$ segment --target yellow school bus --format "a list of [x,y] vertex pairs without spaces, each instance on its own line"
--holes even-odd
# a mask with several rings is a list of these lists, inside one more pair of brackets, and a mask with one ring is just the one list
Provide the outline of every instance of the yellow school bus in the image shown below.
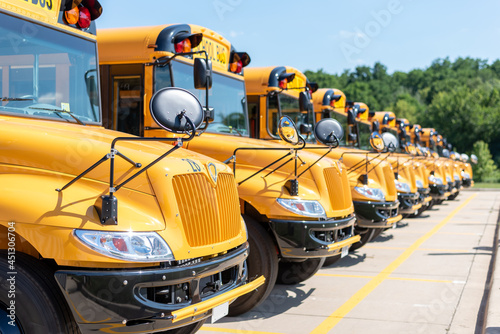
[[424,147],[428,149],[432,158],[426,162],[431,170],[431,174],[429,178],[431,189],[431,194],[435,202],[439,204],[450,197],[452,193],[454,185],[452,172],[450,171],[449,164],[446,160],[440,157],[438,151],[439,146],[438,143],[438,132],[433,128],[422,128],[420,132],[420,140]]
[[386,160],[387,154],[378,151],[373,152],[369,139],[372,135],[368,126],[368,133],[360,132],[361,123],[368,118],[369,109],[365,104],[347,101],[345,94],[340,89],[321,88],[313,93],[314,117],[316,123],[324,119],[332,118],[340,122],[345,131],[345,138],[341,141],[339,149],[334,151],[347,167],[356,215],[356,231],[361,235],[360,245],[376,238],[385,229],[393,227],[403,218],[399,212],[399,204],[392,165]]
[[[164,136],[164,131],[155,125],[149,114],[151,95],[167,87],[181,87],[195,94],[205,104],[206,122],[202,127],[206,133],[188,142],[187,147],[229,164],[233,169],[238,187],[241,211],[247,224],[251,252],[247,262],[250,277],[262,274],[267,278],[264,286],[236,301],[230,306],[230,316],[244,313],[265,300],[276,283],[298,283],[312,276],[322,265],[326,257],[347,252],[349,246],[358,240],[353,233],[354,218],[352,201],[346,183],[345,175],[339,162],[302,150],[304,144],[252,139],[249,135],[254,127],[247,114],[247,99],[243,74],[250,60],[248,53],[236,51],[227,39],[212,30],[192,24],[175,24],[149,27],[98,30],[98,38],[103,95],[109,98],[103,103],[108,127],[133,132],[147,137]],[[289,119],[277,123],[287,139],[298,138]]]
[[404,148],[401,148],[399,144],[399,136],[396,125],[396,115],[392,112],[381,111],[369,113],[369,120],[372,124],[376,123],[379,128],[381,133],[387,132],[392,134],[395,137],[398,144],[398,152],[389,157],[396,174],[396,186],[400,203],[400,212],[404,215],[418,215],[419,211],[422,207],[422,201],[418,192],[418,188],[416,180],[416,174],[412,167],[412,164],[408,160],[407,156],[401,153]]
[[[366,180],[374,187],[369,188],[359,179],[365,168],[359,164],[364,162],[365,155],[345,154],[345,149],[330,149],[319,142],[312,132],[315,125],[315,116],[320,110],[316,103],[312,104],[305,110],[301,110],[301,97],[307,94],[306,101],[310,103],[313,88],[303,73],[292,67],[286,66],[268,66],[270,67],[252,68],[245,69],[245,76],[250,122],[254,126],[251,135],[258,138],[268,140],[277,140],[278,136],[276,122],[284,115],[290,116],[297,125],[307,142],[306,150],[320,154],[336,160],[342,161],[343,169],[342,173],[346,173],[356,215],[355,233],[360,237],[360,241],[351,246],[350,250],[355,250],[367,243],[379,229],[391,227],[395,223],[402,218],[398,213],[398,204],[394,185],[390,183],[387,203],[381,187],[386,187],[386,180],[382,166],[378,167],[370,173],[372,177]],[[319,95],[325,90],[317,90],[313,95],[315,100],[329,99],[331,96]],[[327,260],[327,265],[336,261],[340,257],[332,257]],[[339,95],[338,100],[345,100],[345,96]],[[380,202],[374,205],[375,201]]]
[[226,313],[230,302],[263,284],[263,277],[249,283],[245,261],[248,255],[247,233],[240,212],[236,185],[230,168],[211,158],[183,149],[182,145],[193,138],[204,110],[196,98],[183,90],[173,89],[154,95],[152,112],[156,115],[157,124],[179,133],[174,146],[102,128],[95,21],[103,9],[97,1],[48,0],[30,1],[0,1],[0,87],[2,91],[0,109],[0,136],[2,140],[0,159],[0,227],[1,231],[0,284],[0,333],[147,333],[170,330],[174,333],[190,333],[196,331],[209,316],[215,321]]

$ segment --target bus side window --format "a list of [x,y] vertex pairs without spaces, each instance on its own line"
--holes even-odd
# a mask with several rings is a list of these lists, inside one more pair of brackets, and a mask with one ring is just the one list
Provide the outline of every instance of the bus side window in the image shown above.
[[142,110],[141,76],[115,76],[113,79],[113,127],[115,130],[141,136]]
[[253,138],[260,138],[260,132],[259,134],[260,124],[259,120],[260,118],[259,105],[259,101],[260,97],[258,96],[248,96],[247,99],[249,118],[250,137]]

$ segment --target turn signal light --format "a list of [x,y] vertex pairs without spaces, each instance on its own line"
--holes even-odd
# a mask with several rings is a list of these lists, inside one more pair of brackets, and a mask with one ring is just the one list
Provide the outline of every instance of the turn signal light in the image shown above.
[[230,71],[234,73],[239,74],[242,72],[243,66],[243,62],[240,60],[237,61],[230,64]]
[[75,7],[69,10],[64,13],[66,21],[69,24],[74,25],[78,22],[79,18],[79,11],[78,7]]

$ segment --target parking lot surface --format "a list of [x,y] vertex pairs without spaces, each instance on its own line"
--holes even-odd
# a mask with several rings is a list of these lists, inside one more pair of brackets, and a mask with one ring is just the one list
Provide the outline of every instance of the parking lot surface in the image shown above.
[[[298,285],[277,285],[268,299],[259,307],[239,317],[227,317],[213,324],[205,324],[198,333],[205,334],[228,333],[254,334],[271,334],[382,333],[388,334],[411,333],[481,333],[484,327],[488,333],[498,333],[500,322],[495,320],[500,313],[500,303],[488,303],[490,278],[495,277],[494,266],[495,243],[500,203],[500,192],[471,190],[463,191],[454,201],[447,201],[425,212],[419,218],[405,219],[398,223],[397,228],[384,231],[378,238],[329,267],[324,267],[312,278]],[[500,300],[500,289],[494,279],[491,299]],[[498,265],[496,275],[500,278]]]

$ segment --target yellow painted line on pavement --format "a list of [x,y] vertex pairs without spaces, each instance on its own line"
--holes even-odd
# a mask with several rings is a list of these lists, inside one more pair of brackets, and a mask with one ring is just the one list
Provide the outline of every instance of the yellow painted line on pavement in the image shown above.
[[[450,280],[444,280],[430,279],[416,278],[394,277],[388,277],[385,279],[390,280],[412,281],[430,282],[443,283],[451,283],[454,281]],[[372,279],[376,277],[377,276],[359,275],[350,275],[334,274],[330,274],[318,273],[320,274],[315,274],[315,276],[335,277],[350,278],[359,278]]]
[[478,195],[474,193],[455,209],[443,220],[439,224],[435,226],[428,232],[420,238],[408,248],[395,260],[363,287],[354,294],[350,299],[337,309],[318,326],[310,334],[325,334],[332,330],[351,310],[365,298],[379,285],[385,280],[388,279],[389,275],[393,272],[404,262],[427,240],[435,234],[445,225],[462,209],[474,198]]
[[[469,252],[473,252],[472,250],[454,249],[439,249],[423,248],[419,248],[416,250],[423,251],[442,252],[455,252],[460,253]],[[369,248],[372,249],[384,249],[393,250],[391,249],[400,250],[404,250],[407,248],[403,247],[396,247],[376,246],[371,246],[367,245],[362,247],[365,249]]]
[[271,332],[256,331],[248,330],[242,330],[236,329],[222,328],[212,327],[202,326],[199,332],[204,331],[208,331],[224,333],[241,334],[281,334],[283,333]]

